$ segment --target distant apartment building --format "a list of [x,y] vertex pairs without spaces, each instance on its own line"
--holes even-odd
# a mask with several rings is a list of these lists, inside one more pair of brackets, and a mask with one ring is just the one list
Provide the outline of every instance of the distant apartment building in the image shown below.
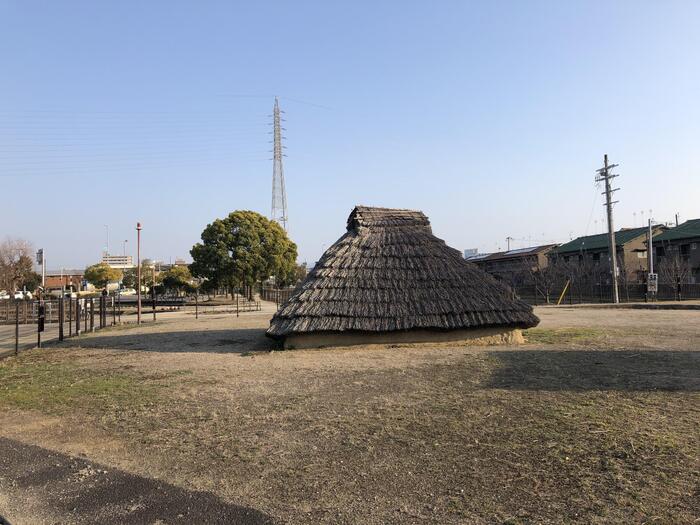
[[[554,264],[563,263],[568,264],[571,271],[587,276],[605,284],[611,284],[611,263],[609,255],[609,246],[608,233],[579,237],[552,250],[549,254],[550,259]],[[623,228],[615,233],[616,249],[618,264],[618,270],[620,277],[628,282],[644,282],[648,271],[647,243],[648,227],[640,228]],[[665,226],[658,225],[652,227],[652,234],[654,239],[665,230]]]
[[133,268],[134,266],[132,256],[128,255],[117,255],[103,254],[101,262],[108,265],[113,268],[124,269]]
[[528,283],[533,273],[545,268],[549,264],[548,255],[558,245],[554,244],[543,245],[487,254],[479,254],[466,259],[489,273],[513,286]]
[[662,281],[676,281],[694,283],[700,283],[700,219],[689,220],[674,228],[669,229],[653,238],[653,248],[655,269]]

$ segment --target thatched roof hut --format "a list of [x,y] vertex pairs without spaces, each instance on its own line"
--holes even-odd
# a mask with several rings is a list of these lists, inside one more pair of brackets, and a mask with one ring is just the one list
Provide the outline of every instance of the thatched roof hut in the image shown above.
[[513,299],[510,290],[491,276],[462,258],[461,253],[433,235],[428,218],[420,211],[357,206],[347,220],[347,232],[330,247],[290,298],[273,317],[266,335],[284,342],[284,347],[308,347],[400,342],[445,341],[467,339],[481,339],[490,342],[515,342],[521,337],[518,329],[535,326],[539,321],[528,304]]

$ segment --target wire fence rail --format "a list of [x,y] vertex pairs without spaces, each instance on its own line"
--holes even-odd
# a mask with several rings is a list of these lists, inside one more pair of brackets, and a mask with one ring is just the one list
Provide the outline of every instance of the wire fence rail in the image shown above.
[[[532,305],[558,304],[614,303],[612,285],[607,284],[585,283],[571,281],[567,284],[553,286],[549,288],[535,285],[522,285],[512,287],[515,296]],[[700,299],[700,283],[682,283],[678,284],[660,283],[656,294],[648,295],[646,283],[619,283],[618,288],[620,302],[676,301]]]

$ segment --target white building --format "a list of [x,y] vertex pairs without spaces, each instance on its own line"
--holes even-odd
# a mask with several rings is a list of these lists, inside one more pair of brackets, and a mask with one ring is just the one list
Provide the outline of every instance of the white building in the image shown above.
[[117,255],[103,254],[101,262],[108,265],[113,268],[124,269],[133,268],[134,266],[132,256],[128,255]]

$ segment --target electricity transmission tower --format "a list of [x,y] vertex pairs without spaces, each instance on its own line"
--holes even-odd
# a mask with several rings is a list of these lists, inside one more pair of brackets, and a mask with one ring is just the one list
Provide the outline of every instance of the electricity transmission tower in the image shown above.
[[280,223],[286,232],[287,230],[287,205],[283,165],[283,155],[282,134],[283,129],[281,126],[281,118],[280,114],[284,112],[280,110],[277,97],[275,97],[275,101],[273,113],[273,173],[272,194],[271,219]]
[[613,205],[619,201],[612,201],[612,193],[619,190],[619,188],[612,189],[610,181],[619,175],[609,173],[610,170],[618,166],[617,164],[608,165],[608,154],[604,154],[604,167],[597,170],[596,182],[605,182],[605,190],[602,194],[606,196],[606,203],[608,230],[609,249],[612,279],[613,299],[614,303],[619,303],[618,284],[617,279],[618,271],[616,251],[616,244],[613,220]]

